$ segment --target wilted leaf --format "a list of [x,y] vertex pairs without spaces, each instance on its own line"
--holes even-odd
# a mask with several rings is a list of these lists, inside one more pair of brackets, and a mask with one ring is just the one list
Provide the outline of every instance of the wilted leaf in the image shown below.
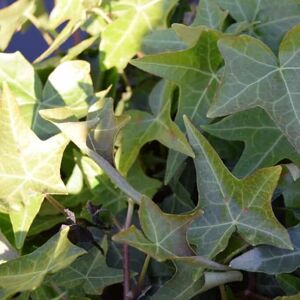
[[32,253],[25,255],[0,265],[0,295],[2,299],[6,299],[9,296],[21,291],[34,290],[42,283],[46,275],[49,274],[54,273],[66,267],[74,261],[79,256],[85,253],[85,251],[69,242],[67,236],[69,228],[66,227],[44,244]]
[[181,152],[192,157],[193,153],[185,137],[176,124],[172,120],[170,114],[171,104],[174,88],[175,86],[166,81],[160,81],[153,89],[149,97],[149,103],[152,113],[152,115],[146,112],[135,110],[129,110],[128,113],[131,117],[131,119],[127,125],[121,130],[118,143],[119,147],[116,157],[118,168],[122,174],[126,174],[135,161],[142,146],[151,141],[156,140],[170,148]]
[[133,225],[128,229],[120,232],[113,236],[114,241],[122,243],[126,243],[150,255],[159,261],[163,261],[167,259],[174,258],[180,256],[188,256],[194,253],[193,252],[186,241],[186,231],[190,222],[196,218],[202,213],[201,210],[197,210],[189,214],[183,215],[174,215],[163,213],[153,201],[147,198],[144,198],[141,203],[139,211],[139,218],[143,232],[138,229]]
[[300,42],[300,26],[296,26],[286,34],[280,46],[279,53],[279,60],[265,44],[258,40],[249,36],[229,37],[220,40],[219,47],[225,59],[225,76],[217,97],[217,101],[211,108],[208,114],[209,117],[213,117],[222,116],[254,107],[259,106],[266,110],[276,124],[300,154],[300,142],[298,133],[300,129],[299,88],[297,79],[300,78],[299,66],[300,54],[299,50]]
[[0,148],[0,200],[1,212],[9,213],[14,230],[16,241],[16,245],[19,249],[22,245],[27,232],[33,220],[39,209],[45,194],[62,194],[66,193],[66,189],[60,177],[60,166],[63,153],[68,141],[62,134],[57,135],[45,141],[41,141],[29,128],[25,123],[21,115],[15,99],[9,90],[7,86],[4,86],[0,109],[1,118],[0,129],[2,142]]
[[[189,45],[190,49],[174,52],[146,56],[140,59],[132,61],[132,64],[143,70],[165,78],[179,85],[180,89],[179,103],[176,118],[175,120],[181,130],[185,130],[182,118],[184,114],[188,115],[197,125],[207,123],[206,113],[209,107],[218,83],[217,71],[222,62],[222,58],[217,47],[217,42],[221,35],[219,32],[203,27],[191,28],[182,25],[180,28],[180,36],[186,36],[195,39],[195,45]],[[167,164],[166,176],[165,181],[169,181],[185,158],[182,154],[170,151]]]
[[266,113],[261,108],[256,108],[246,111],[237,113],[223,119],[217,123],[201,126],[207,132],[222,139],[243,141],[246,144],[242,155],[235,167],[232,173],[239,177],[244,177],[250,174],[259,168],[272,166],[284,159],[289,159],[299,165],[300,165],[300,156],[289,143],[286,138]]
[[289,234],[291,239],[294,250],[281,249],[271,246],[260,246],[253,249],[239,256],[231,261],[230,266],[237,269],[246,270],[250,272],[263,272],[269,274],[276,274],[293,272],[295,270],[300,267],[300,225],[296,226],[288,229]]
[[199,204],[204,211],[204,215],[192,223],[188,230],[188,240],[193,244],[197,246],[197,253],[209,257],[213,257],[226,248],[229,239],[233,232],[237,231],[246,241],[253,245],[265,243],[284,248],[292,249],[292,246],[287,231],[277,220],[273,213],[271,205],[271,197],[279,178],[281,171],[280,166],[270,168],[260,169],[250,176],[242,180],[235,178],[225,166],[215,151],[208,142],[186,117],[185,120],[189,139],[196,156],[194,161],[197,174],[197,185],[200,198]]

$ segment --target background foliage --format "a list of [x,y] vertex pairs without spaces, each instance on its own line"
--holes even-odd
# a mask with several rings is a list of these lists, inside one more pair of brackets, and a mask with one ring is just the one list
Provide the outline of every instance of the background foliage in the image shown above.
[[[300,89],[300,0],[194,0],[58,0],[53,3],[34,0],[17,0],[0,10],[0,187],[0,299],[126,299],[299,299],[300,295],[300,178]],[[25,31],[36,28],[48,46],[34,61],[28,61],[21,52],[10,53],[9,46],[16,32]],[[75,45],[64,50],[70,41]]]

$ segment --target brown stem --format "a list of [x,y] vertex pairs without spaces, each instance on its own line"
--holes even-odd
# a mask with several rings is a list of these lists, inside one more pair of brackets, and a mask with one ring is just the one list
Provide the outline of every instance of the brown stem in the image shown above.
[[55,198],[48,194],[46,194],[45,197],[50,204],[56,209],[67,217],[67,215],[65,211],[65,207],[58,202]]
[[[128,300],[132,299],[130,289],[130,268],[129,263],[130,265],[129,253],[129,249],[128,244],[124,244],[123,247],[123,279],[124,277],[123,284],[123,298],[124,300]],[[126,220],[124,226],[124,230],[128,229],[130,226],[132,218],[134,207],[134,203],[130,198],[128,201],[128,206]]]

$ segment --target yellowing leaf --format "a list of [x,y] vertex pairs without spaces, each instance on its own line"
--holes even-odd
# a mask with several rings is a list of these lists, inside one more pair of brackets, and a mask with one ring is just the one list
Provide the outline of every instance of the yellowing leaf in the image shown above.
[[0,103],[0,112],[1,116],[0,127],[1,136],[0,151],[0,209],[2,212],[9,213],[15,233],[17,247],[21,247],[28,229],[39,209],[42,201],[45,194],[62,194],[66,193],[66,189],[60,177],[60,166],[63,153],[68,141],[62,134],[53,137],[45,141],[41,141],[29,128],[21,116],[18,106],[14,97],[5,84]]
[[281,171],[281,166],[261,169],[242,180],[235,178],[224,165],[215,151],[207,141],[186,117],[185,119],[189,140],[195,153],[196,157],[194,161],[197,174],[197,185],[200,198],[200,206],[204,211],[204,215],[191,224],[188,231],[188,240],[193,244],[197,246],[197,253],[204,256],[213,257],[226,248],[229,239],[233,232],[237,231],[246,241],[253,245],[262,244],[268,244],[283,248],[292,249],[292,245],[288,234],[286,230],[277,220],[273,213],[271,205],[271,198],[278,181]]

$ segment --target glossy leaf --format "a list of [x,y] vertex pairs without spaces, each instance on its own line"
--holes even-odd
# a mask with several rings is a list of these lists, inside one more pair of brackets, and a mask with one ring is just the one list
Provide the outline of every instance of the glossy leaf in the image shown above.
[[39,209],[45,194],[62,194],[66,193],[66,189],[60,177],[60,166],[63,153],[68,141],[62,134],[53,137],[45,141],[41,141],[29,128],[26,124],[21,115],[15,99],[9,90],[5,85],[0,104],[0,111],[2,118],[0,124],[0,129],[2,141],[0,148],[0,158],[1,162],[0,173],[0,203],[1,211],[9,213],[13,226],[16,240],[16,244],[19,249],[22,245],[26,234],[33,220]]
[[269,246],[263,246],[257,247],[239,256],[231,261],[230,266],[236,269],[246,270],[250,272],[263,272],[269,274],[274,274],[287,273],[292,272],[298,268],[300,260],[299,258],[300,254],[300,224],[294,227],[288,229],[290,237],[292,242],[294,250],[279,249],[275,247]]
[[66,267],[74,261],[79,256],[85,253],[85,251],[69,242],[67,238],[68,230],[68,226],[54,236],[42,246],[33,252],[0,265],[0,294],[2,299],[5,299],[9,296],[21,291],[33,290],[39,286],[43,281],[46,275],[49,274],[54,273]]
[[174,122],[171,119],[170,112],[174,86],[166,81],[161,81],[153,89],[149,97],[149,104],[151,108],[152,115],[146,112],[135,110],[127,111],[131,118],[130,122],[124,127],[120,133],[119,140],[119,147],[116,158],[118,166],[118,168],[122,174],[126,174],[135,161],[142,146],[151,141],[156,140],[170,148],[181,152],[192,157],[193,153],[185,137]]
[[159,261],[163,261],[167,259],[174,258],[180,256],[188,256],[194,253],[193,252],[187,243],[186,238],[186,231],[188,226],[191,221],[199,216],[202,212],[198,210],[186,215],[174,215],[163,213],[156,204],[147,198],[144,198],[141,203],[139,211],[139,218],[143,232],[138,229],[133,225],[128,229],[120,232],[113,236],[114,241],[122,243],[126,243],[150,255]]
[[247,111],[237,113],[223,119],[219,122],[213,124],[201,126],[207,132],[222,139],[243,141],[245,145],[243,153],[232,173],[239,177],[244,177],[250,174],[257,169],[274,165],[284,159],[289,159],[299,165],[300,163],[300,156],[294,149],[279,129],[270,118],[265,111],[259,108],[255,108]]
[[299,153],[300,151],[300,142],[298,138],[298,131],[300,130],[299,111],[299,91],[297,79],[300,75],[299,70],[299,48],[300,26],[296,26],[286,34],[280,46],[279,53],[279,61],[267,46],[260,41],[246,35],[237,37],[226,37],[219,42],[219,46],[225,61],[225,74],[224,81],[217,96],[217,101],[211,108],[208,114],[209,117],[213,117],[222,116],[254,107],[259,106],[266,110],[269,115]]
[[[118,70],[122,70],[128,63],[131,58],[139,51],[141,42],[144,36],[154,28],[160,25],[164,25],[165,21],[169,14],[171,9],[175,6],[178,0],[142,0],[144,1],[132,0],[131,4],[124,14],[106,27],[102,34],[102,37],[100,45],[100,51],[103,52],[102,59],[102,63],[105,68],[108,69],[115,66]],[[126,6],[126,1],[122,0],[120,4],[124,3]]]
[[[190,49],[175,52],[144,56],[146,57],[130,62],[135,66],[143,70],[164,78],[176,83],[180,88],[180,92],[178,109],[175,121],[181,130],[185,130],[182,118],[184,114],[188,115],[197,125],[207,123],[206,113],[209,107],[218,83],[217,71],[222,62],[222,58],[217,47],[217,42],[221,36],[219,32],[203,27],[192,28],[180,26],[180,36],[191,36],[195,41],[195,45],[189,45]],[[169,182],[175,172],[183,161],[185,157],[178,153],[172,151],[169,154],[165,181]]]
[[200,206],[205,212],[203,216],[192,223],[189,228],[188,233],[188,241],[197,247],[197,253],[209,257],[213,257],[226,248],[229,239],[233,232],[237,231],[246,241],[253,245],[262,244],[268,244],[284,248],[292,249],[292,246],[288,234],[285,228],[278,222],[273,213],[271,205],[271,200],[272,194],[277,184],[282,168],[278,166],[259,170],[250,176],[242,180],[235,178],[225,166],[215,151],[208,142],[186,117],[185,119],[188,137],[196,156],[194,162],[196,167],[198,192],[200,196]]

